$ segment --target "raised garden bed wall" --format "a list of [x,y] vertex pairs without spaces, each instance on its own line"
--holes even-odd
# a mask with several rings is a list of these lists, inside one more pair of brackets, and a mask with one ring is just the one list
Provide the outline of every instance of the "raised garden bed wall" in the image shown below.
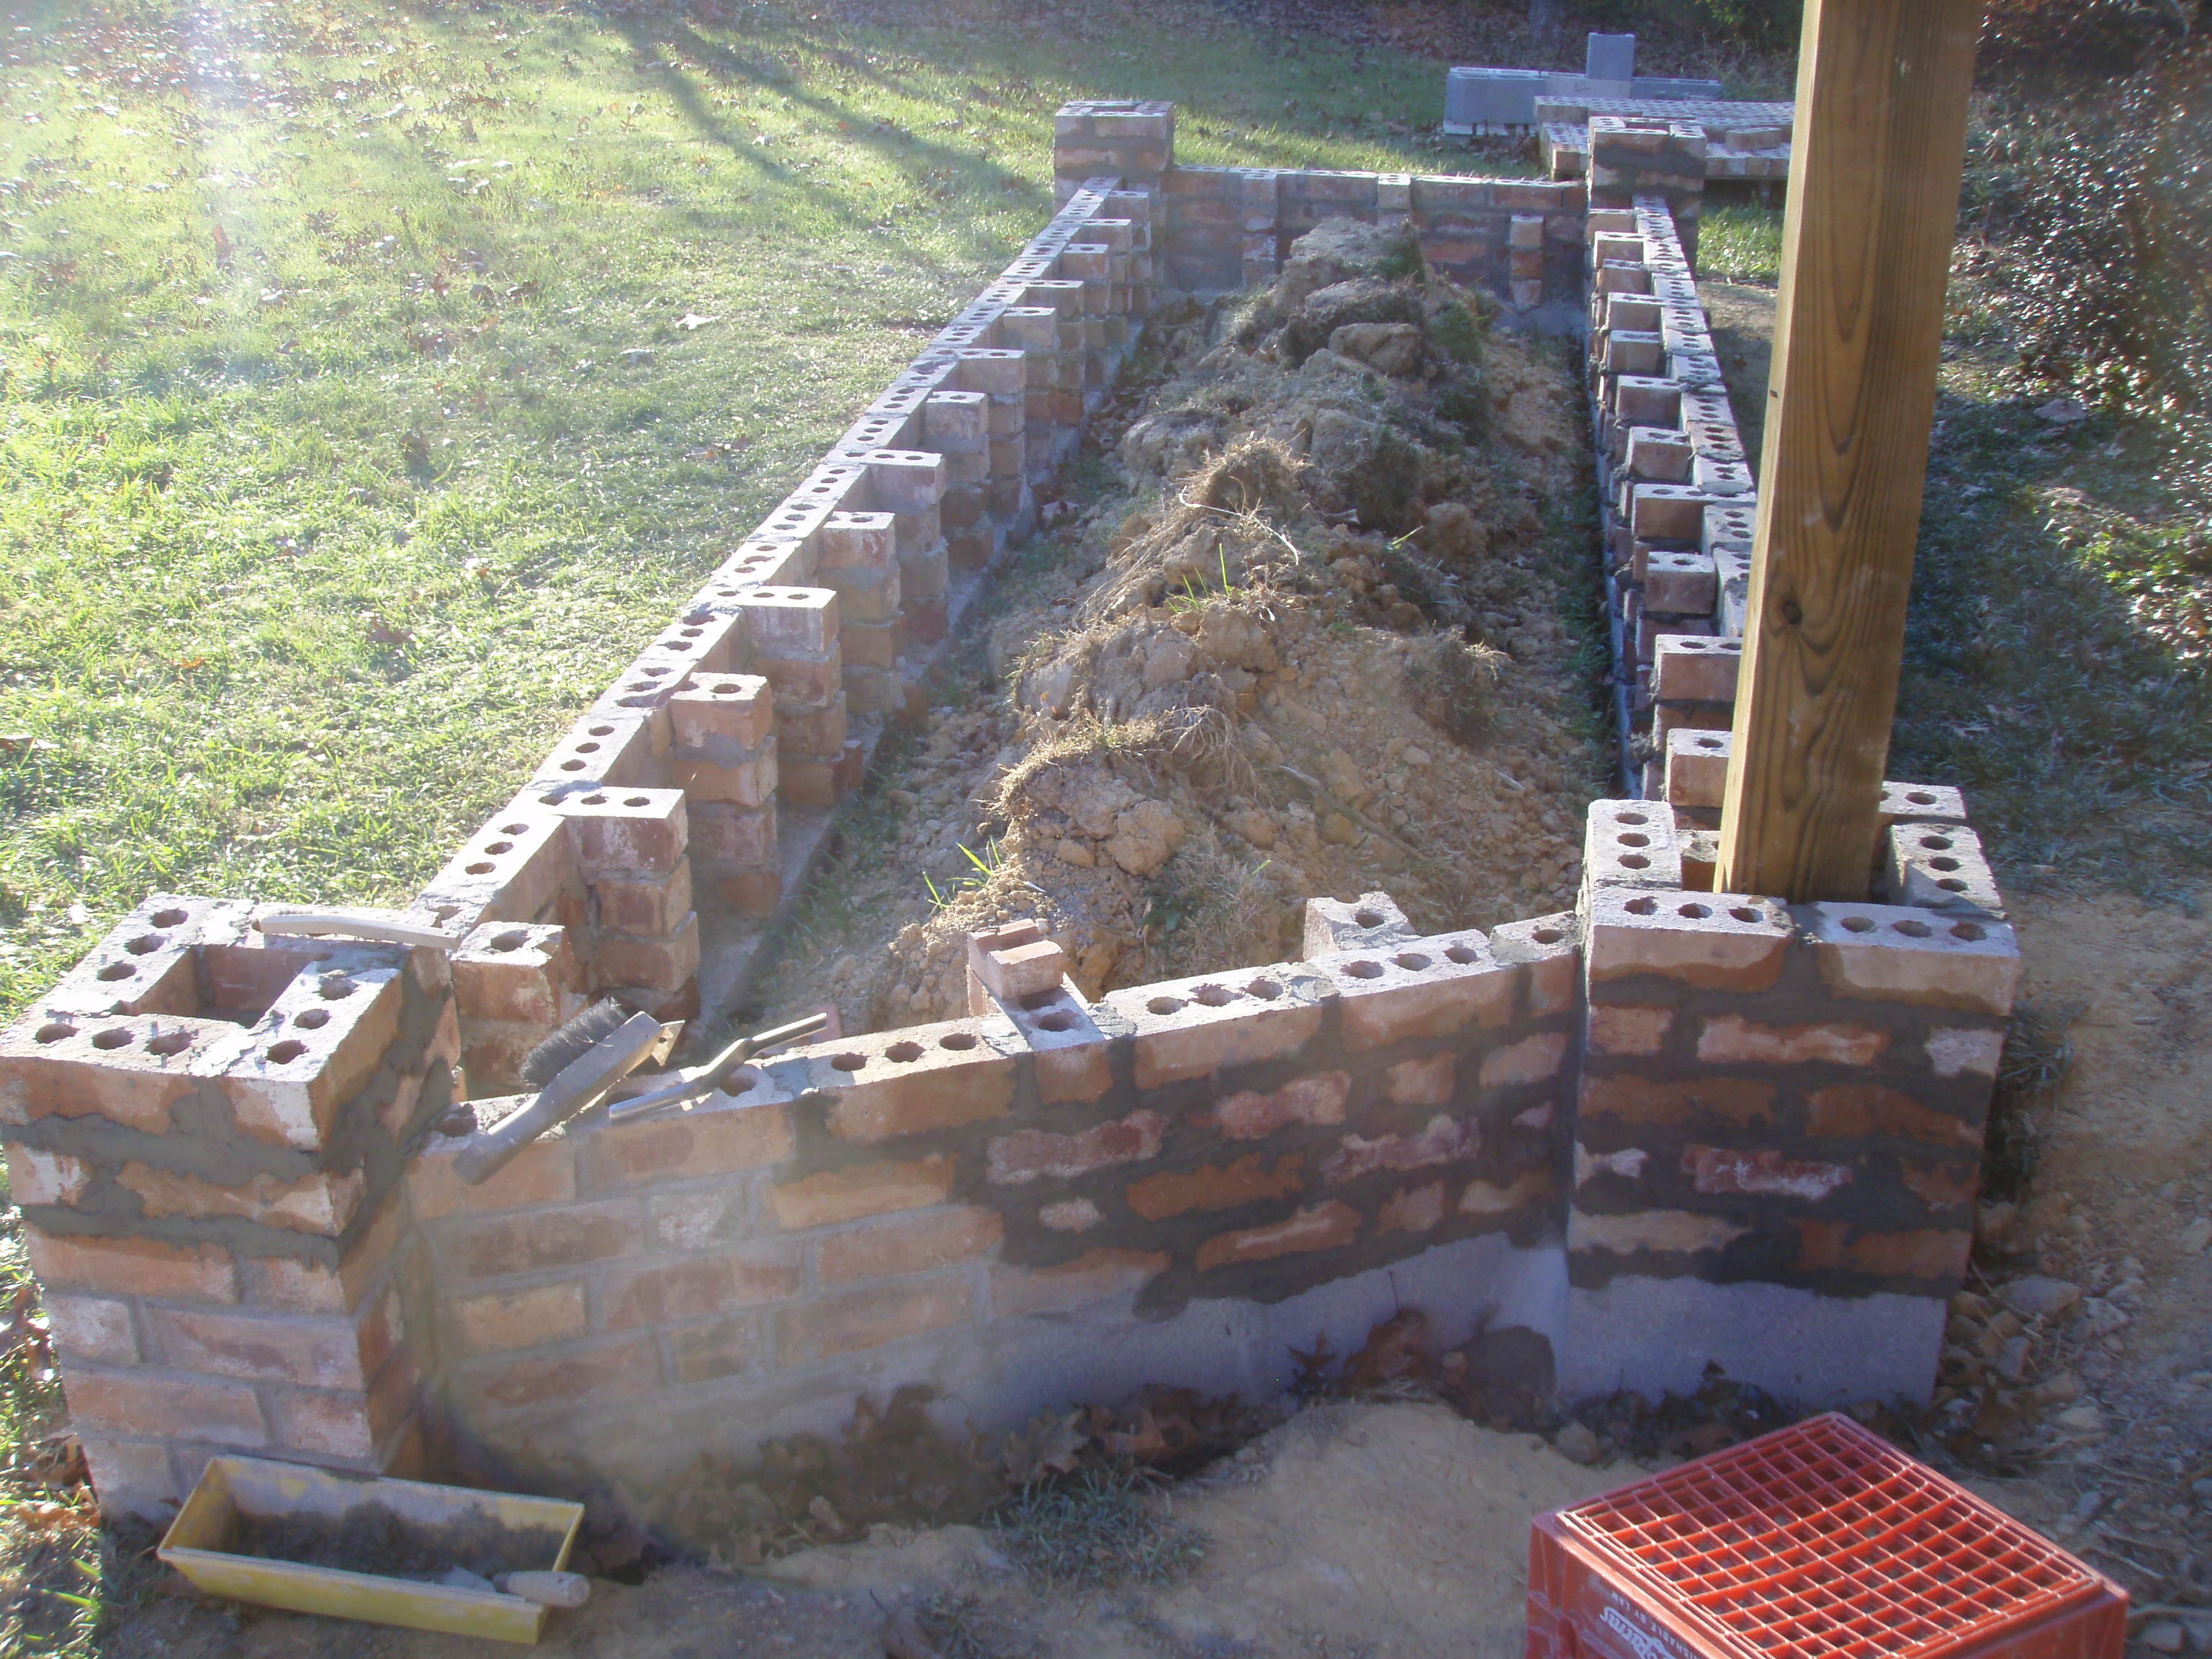
[[[437,1132],[454,1099],[507,1095],[516,1054],[592,994],[614,987],[667,1014],[696,1006],[702,908],[775,908],[779,836],[854,786],[886,699],[1027,514],[1158,291],[1176,173],[1148,127],[1104,134],[1088,105],[1089,137],[1163,158],[1155,178],[1086,173],[1050,227],[896,382],[405,913],[445,930],[451,949],[403,949],[264,935],[247,902],[152,898],[0,1039],[0,1133],[59,1349],[73,1422],[112,1513],[158,1513],[222,1449],[407,1474],[466,1469],[553,1489],[617,1477],[641,1491],[700,1455],[843,1421],[856,1395],[926,1382],[953,1416],[1000,1425],[1066,1399],[1115,1399],[1145,1381],[1269,1394],[1318,1336],[1344,1352],[1397,1307],[1423,1308],[1447,1343],[1480,1332],[1500,1379],[1542,1393],[1694,1388],[1706,1364],[1808,1404],[1927,1393],[1968,1247],[1981,1130],[2019,961],[1955,792],[1890,785],[1877,903],[1791,907],[1709,890],[1733,592],[1718,560],[1742,501],[1698,468],[1726,462],[1725,400],[1703,391],[1702,319],[1664,194],[1578,216],[1574,259],[1590,272],[1593,386],[1607,467],[1612,592],[1630,656],[1650,625],[1652,711],[1675,714],[1659,799],[1594,805],[1577,912],[1417,939],[1384,895],[1310,903],[1302,960],[1081,1000],[1044,941],[988,936],[972,945],[969,1018],[811,1046],[753,1069],[739,1093],[659,1123],[580,1119],[473,1188],[453,1168],[468,1138]],[[1660,556],[1705,558],[1705,602],[1661,596]]]

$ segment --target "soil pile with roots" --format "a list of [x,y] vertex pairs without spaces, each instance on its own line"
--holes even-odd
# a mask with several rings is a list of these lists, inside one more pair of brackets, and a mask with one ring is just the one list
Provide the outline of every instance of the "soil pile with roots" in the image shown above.
[[[1557,345],[1490,330],[1490,303],[1426,272],[1409,237],[1334,220],[1298,242],[1273,289],[1158,318],[1168,371],[1118,442],[1122,487],[1077,525],[1060,573],[992,632],[998,701],[939,712],[909,787],[890,793],[911,817],[898,856],[933,869],[932,911],[898,930],[888,950],[842,956],[824,989],[857,1023],[894,1027],[964,1013],[963,935],[986,925],[1031,917],[1064,946],[1085,994],[1295,955],[1304,900],[1387,888],[1423,930],[1487,925],[1567,908],[1577,881],[1581,812],[1601,776],[1595,680],[1602,669],[1577,505],[1587,490],[1569,359]],[[928,861],[964,789],[976,815],[953,863]]]

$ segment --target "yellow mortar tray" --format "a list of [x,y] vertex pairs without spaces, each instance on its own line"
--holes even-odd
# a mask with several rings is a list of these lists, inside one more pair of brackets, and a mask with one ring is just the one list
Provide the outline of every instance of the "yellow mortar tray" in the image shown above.
[[273,1607],[531,1644],[540,1639],[550,1608],[520,1597],[226,1553],[237,1517],[316,1516],[338,1521],[360,1505],[380,1502],[406,1521],[433,1527],[483,1516],[511,1530],[555,1530],[562,1540],[552,1560],[530,1564],[533,1570],[562,1571],[570,1554],[584,1514],[582,1504],[386,1478],[345,1475],[321,1469],[234,1455],[214,1457],[158,1548],[158,1558],[208,1593]]

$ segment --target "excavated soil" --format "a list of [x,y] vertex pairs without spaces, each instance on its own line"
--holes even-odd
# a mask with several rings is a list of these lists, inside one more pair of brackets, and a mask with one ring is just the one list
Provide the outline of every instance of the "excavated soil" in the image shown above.
[[1137,392],[1097,428],[1109,475],[1008,576],[1004,605],[904,757],[888,768],[781,964],[764,1016],[835,1001],[848,1030],[889,1029],[965,1013],[963,937],[973,929],[1026,917],[1064,946],[1085,994],[1294,955],[1305,899],[1386,889],[1424,931],[1492,924],[1568,908],[1579,878],[1580,817],[1601,780],[1586,454],[1565,349],[1490,327],[1489,303],[1424,271],[1410,244],[1376,228],[1335,220],[1299,242],[1273,289],[1154,319]]

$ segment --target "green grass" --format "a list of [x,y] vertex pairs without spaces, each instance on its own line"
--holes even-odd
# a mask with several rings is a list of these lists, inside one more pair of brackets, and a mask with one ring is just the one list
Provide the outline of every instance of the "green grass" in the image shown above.
[[1749,201],[1730,201],[1710,207],[1699,216],[1698,252],[1699,275],[1730,280],[1772,283],[1779,281],[1783,214],[1779,207],[1767,207]]
[[198,12],[38,5],[21,14],[0,115],[0,1015],[13,1014],[144,893],[160,888],[332,902],[388,902],[410,893],[904,361],[1050,216],[1050,113],[1068,97],[1126,94],[1178,99],[1182,159],[1376,168],[1439,166],[1420,129],[1441,118],[1441,76],[1412,60],[1261,38],[1202,12],[1172,31],[1102,5],[986,29],[963,13],[916,9],[932,27],[850,28],[768,6],[643,12],[333,7],[273,0]]

